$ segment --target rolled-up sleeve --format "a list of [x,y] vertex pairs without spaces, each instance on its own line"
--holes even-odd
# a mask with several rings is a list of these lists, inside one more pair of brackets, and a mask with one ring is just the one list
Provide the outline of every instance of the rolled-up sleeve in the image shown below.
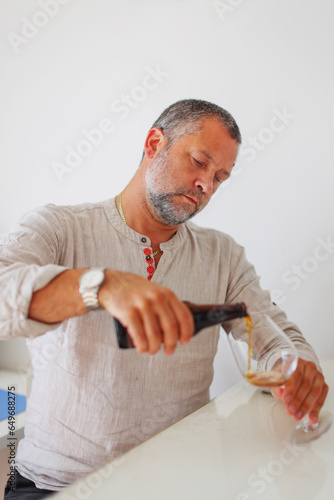
[[18,225],[14,226],[9,235],[0,235],[0,339],[9,339],[17,336],[30,337],[35,337],[58,327],[60,323],[47,324],[29,319],[28,315],[29,307],[33,293],[42,288],[58,275],[68,268],[60,265],[62,249],[62,231],[61,224],[55,214],[45,206],[28,213],[23,217]]

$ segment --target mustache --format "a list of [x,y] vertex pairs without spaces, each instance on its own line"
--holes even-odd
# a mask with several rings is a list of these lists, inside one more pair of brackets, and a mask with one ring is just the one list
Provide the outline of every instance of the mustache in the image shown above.
[[199,205],[201,204],[204,197],[204,194],[199,192],[198,190],[192,190],[178,189],[178,190],[173,193],[173,194],[178,195],[184,195],[193,198],[197,200]]

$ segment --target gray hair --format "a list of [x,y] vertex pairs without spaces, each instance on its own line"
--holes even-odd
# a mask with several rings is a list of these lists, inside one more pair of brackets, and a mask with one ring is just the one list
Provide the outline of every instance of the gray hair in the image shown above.
[[185,99],[175,103],[166,108],[153,124],[152,128],[156,127],[161,129],[167,138],[168,143],[168,147],[177,142],[184,136],[197,133],[201,130],[203,120],[207,118],[213,119],[219,122],[223,128],[227,130],[231,138],[235,140],[240,144],[242,142],[240,130],[235,120],[229,112],[217,105],[207,101],[194,99]]

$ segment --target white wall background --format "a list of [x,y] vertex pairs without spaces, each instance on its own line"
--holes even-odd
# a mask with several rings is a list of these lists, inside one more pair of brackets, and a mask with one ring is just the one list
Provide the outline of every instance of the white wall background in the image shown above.
[[[320,357],[333,357],[334,238],[333,217],[334,213],[333,126],[333,26],[334,4],[329,0],[227,0],[223,1],[201,0],[17,0],[0,3],[1,110],[0,232],[7,232],[26,210],[45,203],[68,204],[105,199],[118,193],[132,176],[139,163],[146,132],[160,112],[171,103],[183,98],[200,98],[212,101],[228,109],[235,117],[241,129],[245,144],[232,179],[216,196],[195,222],[227,232],[246,247],[249,259],[254,263],[265,287],[272,291],[277,303],[300,325]],[[217,357],[213,395],[230,385],[237,375],[223,336]],[[1,342],[0,365],[14,368],[24,357],[24,341]],[[97,128],[104,118],[112,122],[113,132],[102,134],[100,144],[84,149],[84,132]],[[67,151],[79,149],[81,156],[76,155],[75,166],[66,162]],[[54,169],[55,161],[63,164],[67,170],[57,176]],[[147,77],[154,69],[160,76]]]

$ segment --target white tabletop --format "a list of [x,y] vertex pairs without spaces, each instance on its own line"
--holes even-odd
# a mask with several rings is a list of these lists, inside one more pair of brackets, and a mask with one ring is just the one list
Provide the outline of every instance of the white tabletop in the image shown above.
[[[328,500],[334,497],[334,427],[318,440],[300,448],[292,447],[287,440],[288,434],[295,421],[285,413],[284,405],[272,397],[249,385],[245,382],[241,382],[218,397],[205,406],[134,449],[55,496],[57,500],[70,500],[82,498],[93,500],[127,499],[146,500],[182,499],[201,500],[229,499],[240,500],[261,499],[266,500],[297,499],[310,500],[321,499]],[[334,388],[334,359],[322,362],[328,384]],[[334,396],[330,391],[324,407],[334,412]]]

